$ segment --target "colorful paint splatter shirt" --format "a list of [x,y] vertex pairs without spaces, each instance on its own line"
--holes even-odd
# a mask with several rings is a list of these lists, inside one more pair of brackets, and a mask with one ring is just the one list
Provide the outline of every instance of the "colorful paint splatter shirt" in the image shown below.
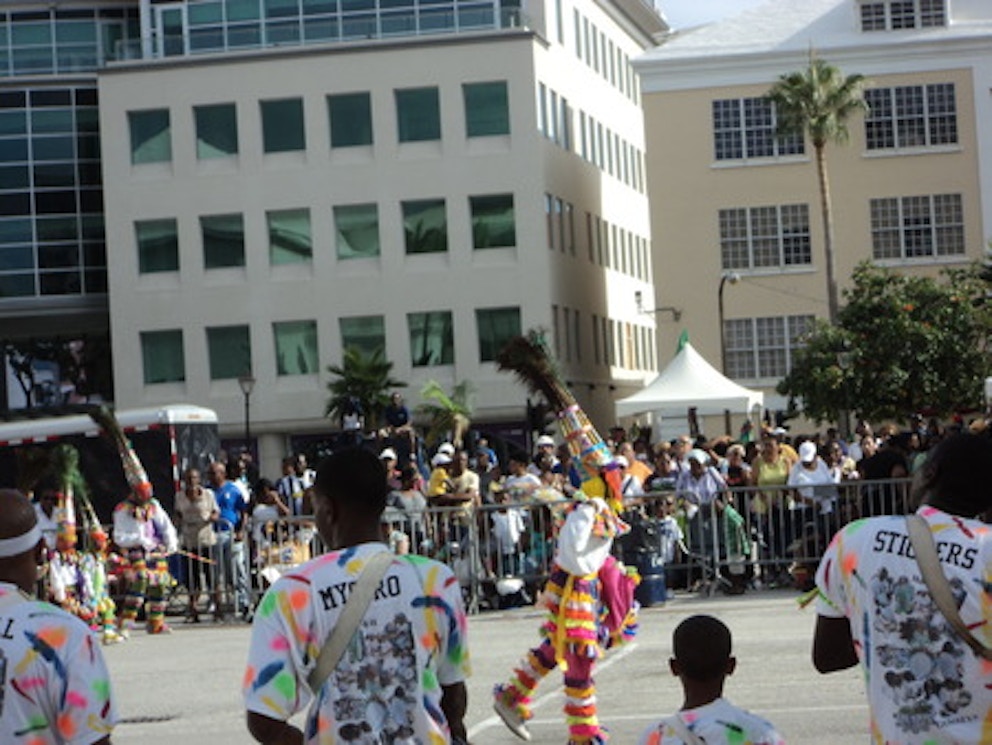
[[7,745],[89,745],[107,736],[118,719],[113,703],[109,674],[97,639],[81,620],[50,604],[23,596],[14,585],[0,582],[0,743]]
[[675,717],[680,718],[685,729],[707,745],[784,745],[784,741],[772,724],[762,718],[736,706],[724,698],[719,698],[708,704],[689,710],[684,710],[649,727],[641,736],[638,745],[689,745],[679,735],[679,728],[673,726]]
[[265,595],[255,615],[243,693],[248,710],[283,722],[310,703],[304,738],[309,745],[360,742],[404,743],[430,745],[448,744],[450,737],[446,719],[441,709],[441,687],[461,682],[469,675],[466,616],[457,579],[446,565],[418,556],[396,556],[337,667],[314,698],[305,682],[323,645],[340,616],[353,583],[370,558],[388,548],[382,543],[368,543],[317,557],[280,578]]
[[[932,600],[911,550],[904,516],[885,516],[854,521],[837,533],[822,559],[816,577],[821,596],[817,609],[821,616],[850,619],[852,636],[865,676],[871,715],[872,743],[892,745],[927,745],[992,742],[992,663],[981,661],[951,628]],[[959,604],[961,618],[986,646],[992,645],[992,593],[992,528],[984,523],[960,518],[924,505],[918,512],[929,524],[944,573]]]

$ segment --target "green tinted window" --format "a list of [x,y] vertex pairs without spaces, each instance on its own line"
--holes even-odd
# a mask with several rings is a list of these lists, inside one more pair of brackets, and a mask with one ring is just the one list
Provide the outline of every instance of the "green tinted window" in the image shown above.
[[144,382],[146,385],[170,382],[181,382],[185,380],[185,370],[182,329],[160,331],[142,332],[140,336],[142,353]]
[[418,200],[402,203],[406,253],[411,254],[442,252],[448,251],[445,206],[444,199]]
[[247,325],[206,328],[208,347],[210,380],[234,379],[251,370],[251,353],[249,329]]
[[178,238],[177,223],[176,219],[162,219],[135,222],[135,229],[138,253],[139,273],[144,274],[148,273],[177,271],[179,267]]
[[514,202],[512,193],[498,195],[474,196],[469,198],[474,248],[506,247],[516,245]]
[[275,265],[307,262],[312,260],[312,246],[310,214],[308,209],[267,212],[267,218],[270,253],[270,264]]
[[368,92],[327,96],[330,125],[331,147],[367,146],[373,144],[372,117],[370,96]]
[[139,164],[171,161],[170,115],[167,109],[133,112],[128,113],[131,143],[131,159],[133,164]]
[[384,320],[383,316],[357,316],[353,317],[343,317],[339,319],[342,346],[343,350],[354,348],[359,350],[366,355],[370,355],[378,351],[385,353],[386,345]]
[[220,104],[194,107],[196,135],[197,159],[205,159],[234,156],[238,154],[238,134],[235,104]]
[[318,356],[317,323],[312,321],[294,321],[273,323],[273,328],[276,356],[276,369],[279,376],[313,374],[319,372]]
[[439,91],[436,87],[412,89],[397,90],[395,94],[398,128],[398,137],[400,142],[439,140],[441,135]]
[[377,204],[362,204],[360,205],[340,205],[334,207],[334,212],[336,243],[336,254],[339,259],[361,258],[379,256],[380,249]]
[[510,127],[507,85],[505,81],[467,84],[463,85],[463,90],[466,124],[467,137],[506,135],[510,133]]
[[245,266],[243,215],[238,214],[227,215],[205,216],[200,218],[204,255],[204,265],[206,269]]
[[284,99],[286,100],[262,101],[261,106],[263,137],[263,148],[265,153],[275,153],[305,150],[305,131],[302,99]]

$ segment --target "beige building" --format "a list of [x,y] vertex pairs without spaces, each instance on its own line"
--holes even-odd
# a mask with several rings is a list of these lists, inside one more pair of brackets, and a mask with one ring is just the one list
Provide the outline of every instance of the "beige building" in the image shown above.
[[[766,408],[773,412],[787,405],[773,388],[787,372],[800,335],[814,319],[827,317],[823,234],[815,163],[811,143],[776,137],[774,108],[762,98],[779,76],[805,67],[810,49],[846,74],[863,73],[871,114],[852,119],[848,146],[829,145],[827,158],[833,198],[837,276],[842,290],[857,263],[867,260],[903,271],[929,274],[981,258],[992,218],[992,173],[987,132],[992,116],[989,92],[992,81],[992,6],[980,0],[880,2],[865,0],[773,0],[724,22],[675,35],[637,61],[644,96],[656,303],[681,309],[681,324],[659,323],[659,366],[664,366],[681,330],[687,330],[696,349],[737,382],[765,391]],[[706,434],[723,433],[723,421],[707,422]],[[734,434],[743,417],[735,417]]]
[[655,320],[637,309],[634,296],[654,297],[639,85],[630,61],[660,38],[666,26],[641,0],[582,2],[471,3],[476,15],[409,0],[403,14],[327,12],[327,3],[303,3],[294,16],[245,21],[221,1],[143,6],[144,45],[133,61],[106,67],[99,79],[112,335],[117,404],[130,407],[183,399],[216,409],[229,437],[241,433],[243,397],[236,379],[249,369],[257,382],[250,399],[252,425],[267,474],[301,436],[326,432],[327,365],[339,363],[346,346],[384,350],[414,407],[422,384],[433,378],[449,389],[465,379],[475,386],[476,423],[523,423],[527,393],[492,361],[506,337],[535,326],[547,329],[567,378],[600,427],[612,425],[612,401],[637,389],[655,373]]

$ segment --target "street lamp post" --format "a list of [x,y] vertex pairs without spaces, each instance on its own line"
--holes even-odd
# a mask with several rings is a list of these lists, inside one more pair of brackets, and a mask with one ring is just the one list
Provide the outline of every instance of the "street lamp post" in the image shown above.
[[[727,374],[726,349],[724,321],[724,300],[723,298],[724,288],[727,282],[734,284],[740,281],[740,275],[735,272],[724,272],[721,277],[718,288],[718,316],[721,366],[721,372],[725,375]],[[731,429],[730,410],[725,409],[724,414],[724,421],[726,434],[731,435]]]
[[735,284],[739,282],[741,278],[739,274],[735,272],[724,272],[721,277],[718,288],[718,316],[720,340],[720,349],[721,371],[725,376],[727,372],[725,339],[724,318],[724,288],[726,283]]
[[238,383],[244,398],[244,432],[245,446],[246,450],[250,450],[250,398],[256,383],[256,380],[251,373],[249,369],[244,374],[238,377]]

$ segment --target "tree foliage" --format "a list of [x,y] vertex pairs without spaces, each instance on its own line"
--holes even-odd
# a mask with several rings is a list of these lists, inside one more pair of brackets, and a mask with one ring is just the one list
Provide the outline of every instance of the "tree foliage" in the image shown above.
[[470,426],[473,409],[471,398],[474,389],[470,381],[463,381],[457,384],[449,395],[437,381],[429,380],[421,390],[421,396],[425,402],[417,410],[429,417],[429,426],[426,438],[429,444],[437,443],[450,433],[452,445],[460,449],[465,434]]
[[345,350],[341,364],[328,366],[328,371],[336,378],[327,384],[330,394],[325,410],[325,415],[339,419],[348,408],[350,399],[357,399],[365,416],[367,426],[376,427],[380,424],[385,407],[389,404],[391,392],[396,388],[406,387],[407,383],[391,378],[393,363],[385,359],[384,353],[379,349],[368,355],[358,348],[352,347]]
[[833,242],[833,213],[829,175],[826,163],[825,148],[828,143],[845,144],[849,138],[847,122],[851,116],[867,109],[863,94],[864,77],[859,74],[844,76],[839,69],[816,57],[811,52],[808,65],[804,70],[782,75],[766,96],[774,103],[779,135],[808,136],[814,148],[824,234],[825,274],[830,322],[836,323],[839,311],[839,298]]
[[862,262],[854,271],[852,287],[844,292],[845,302],[836,327],[821,321],[807,339],[805,345],[794,357],[792,370],[778,385],[778,392],[797,398],[806,416],[819,422],[834,418],[839,409],[853,410],[858,417],[876,421],[886,419],[903,421],[915,412],[944,416],[981,407],[983,379],[989,374],[992,349],[992,310],[978,302],[984,291],[979,266],[942,272],[940,278],[907,276]]

